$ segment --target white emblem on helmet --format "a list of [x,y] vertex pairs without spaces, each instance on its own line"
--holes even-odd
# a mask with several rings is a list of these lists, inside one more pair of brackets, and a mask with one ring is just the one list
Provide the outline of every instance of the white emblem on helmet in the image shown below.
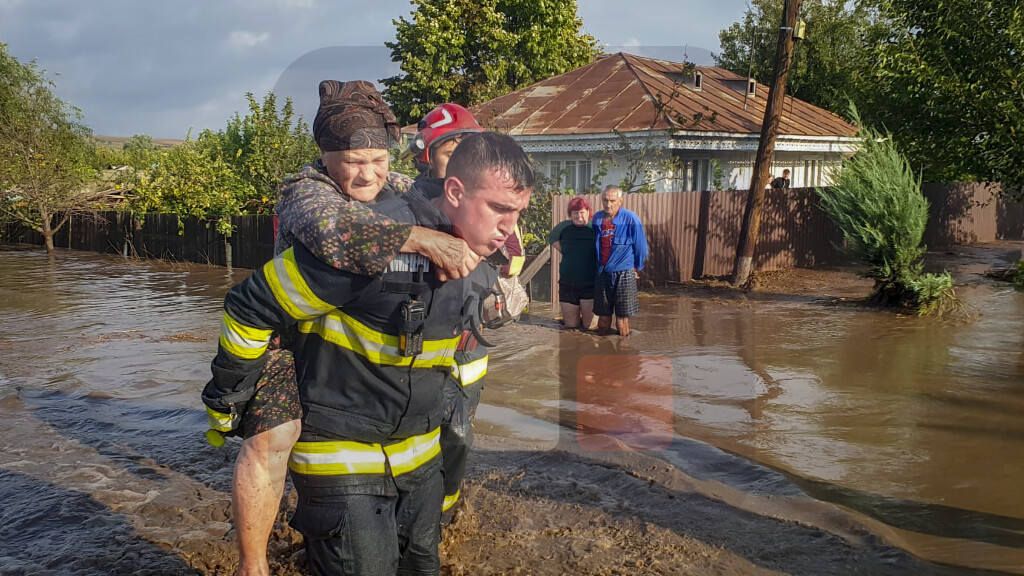
[[445,108],[441,108],[440,110],[444,117],[438,121],[434,122],[429,125],[432,128],[436,128],[452,123],[454,120],[450,113]]

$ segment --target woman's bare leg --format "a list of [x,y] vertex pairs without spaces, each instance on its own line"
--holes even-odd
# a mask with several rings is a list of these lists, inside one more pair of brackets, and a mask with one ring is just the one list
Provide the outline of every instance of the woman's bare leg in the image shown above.
[[581,317],[581,329],[584,330],[589,331],[593,324],[594,315],[593,311],[594,303],[594,299],[581,299],[579,308]]
[[269,566],[266,558],[268,541],[278,512],[283,492],[289,454],[301,431],[301,420],[292,420],[244,440],[236,462],[232,490],[232,504],[239,551],[239,563],[236,576],[269,576]]
[[579,325],[580,307],[566,302],[560,302],[560,305],[564,324],[566,328],[575,328]]

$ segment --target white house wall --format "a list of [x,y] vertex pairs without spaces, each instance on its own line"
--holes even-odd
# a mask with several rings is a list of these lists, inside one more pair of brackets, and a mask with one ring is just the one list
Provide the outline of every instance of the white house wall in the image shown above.
[[[709,149],[681,149],[674,142],[672,149],[666,149],[664,154],[673,154],[684,162],[689,161],[690,175],[654,174],[652,178],[656,191],[678,191],[697,188],[695,182],[707,182],[706,189],[716,189],[713,172],[716,164],[721,170],[720,189],[749,189],[757,149],[730,149],[738,146],[708,146]],[[600,138],[592,136],[576,140],[571,137],[550,138],[526,137],[517,138],[531,156],[541,167],[545,175],[550,175],[553,160],[564,167],[567,162],[589,161],[591,180],[598,175],[601,160],[608,162],[605,175],[597,180],[598,188],[608,184],[617,184],[625,177],[628,166],[623,160],[616,161],[613,154],[607,152],[620,142],[606,136]],[[777,149],[770,172],[773,177],[781,175],[783,169],[790,169],[791,187],[825,186],[831,184],[833,171],[841,167],[844,150],[841,146],[829,144],[829,151]],[[639,143],[669,143],[661,135],[653,134],[642,139],[630,135],[630,140]],[[705,161],[701,169],[710,173],[701,179],[693,172],[695,163]],[[656,153],[648,153],[647,160],[653,162],[656,158]],[[800,148],[792,143],[784,143],[787,148]],[[581,185],[573,186],[575,191],[582,192]],[[710,159],[712,168],[707,168]]]
[[[832,184],[832,174],[841,167],[843,154],[837,153],[782,152],[775,154],[769,173],[772,177],[781,176],[784,169],[790,169],[791,187],[826,186]],[[723,167],[722,188],[727,189],[748,189],[753,175],[753,168],[756,152],[730,152],[722,155]]]

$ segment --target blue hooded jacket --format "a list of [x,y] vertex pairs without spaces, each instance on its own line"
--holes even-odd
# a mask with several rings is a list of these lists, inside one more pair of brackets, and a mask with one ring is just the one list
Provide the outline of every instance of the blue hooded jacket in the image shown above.
[[[644,230],[641,221],[635,213],[621,207],[612,220],[615,226],[611,254],[605,266],[599,268],[599,272],[618,272],[633,269],[642,270],[648,254],[648,246]],[[593,218],[592,225],[596,234],[596,245],[600,262],[601,248],[602,223],[607,215],[603,210],[596,213]]]

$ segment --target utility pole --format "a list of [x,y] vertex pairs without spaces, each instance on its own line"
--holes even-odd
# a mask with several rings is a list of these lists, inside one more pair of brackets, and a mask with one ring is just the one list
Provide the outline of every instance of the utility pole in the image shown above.
[[732,281],[733,286],[742,286],[747,283],[752,270],[752,263],[760,221],[760,213],[764,201],[765,189],[769,181],[769,173],[782,112],[786,85],[794,43],[794,30],[797,24],[801,0],[785,0],[774,66],[774,78],[769,89],[751,186],[748,194],[743,221],[738,243]]

